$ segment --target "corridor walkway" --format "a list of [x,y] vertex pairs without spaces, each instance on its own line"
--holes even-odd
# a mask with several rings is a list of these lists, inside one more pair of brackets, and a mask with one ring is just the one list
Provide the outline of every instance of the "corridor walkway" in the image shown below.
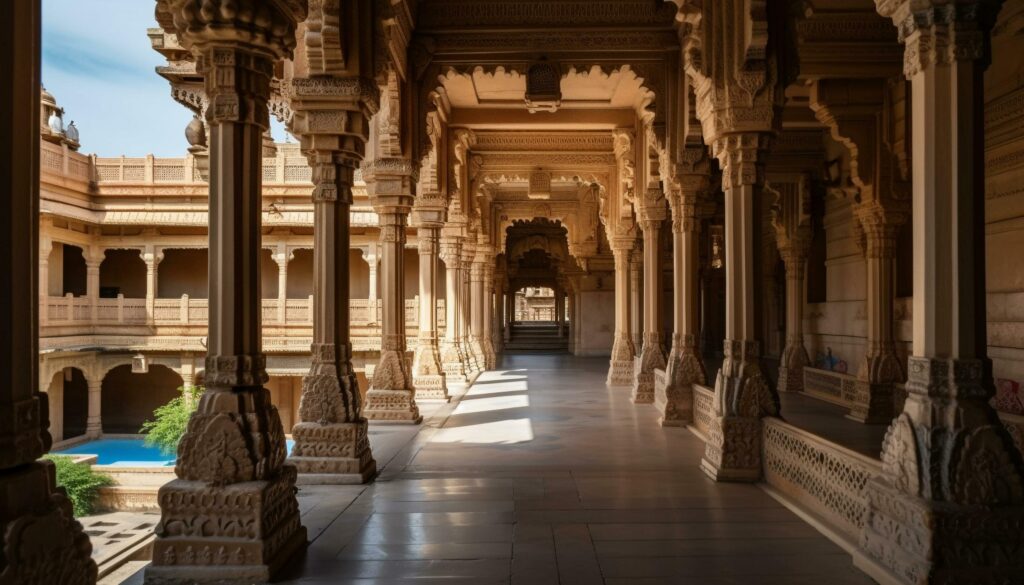
[[659,428],[654,407],[631,405],[628,388],[607,389],[604,382],[608,359],[565,356],[505,356],[497,371],[486,373],[451,404],[425,408],[426,421],[418,433],[372,425],[374,451],[385,470],[372,486],[302,486],[298,497],[312,542],[305,558],[290,569],[286,582],[309,584],[431,583],[502,584],[736,584],[839,585],[872,583],[852,567],[850,557],[755,486],[711,483],[697,468],[703,444],[686,430]]

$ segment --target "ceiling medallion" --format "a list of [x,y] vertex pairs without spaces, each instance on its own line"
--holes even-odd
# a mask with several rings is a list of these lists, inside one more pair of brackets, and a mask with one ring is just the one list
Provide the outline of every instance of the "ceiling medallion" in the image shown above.
[[558,66],[543,60],[532,64],[527,71],[527,83],[525,101],[529,113],[546,112],[554,113],[560,106],[562,97],[560,87],[561,75]]

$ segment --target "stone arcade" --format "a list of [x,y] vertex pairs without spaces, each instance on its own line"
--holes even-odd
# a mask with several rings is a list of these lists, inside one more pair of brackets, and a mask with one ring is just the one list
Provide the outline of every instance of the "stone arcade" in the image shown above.
[[[689,466],[716,496],[755,482],[840,546],[858,569],[881,584],[1024,583],[1024,257],[1024,0],[155,0],[156,28],[147,31],[174,99],[194,113],[184,158],[103,158],[78,152],[87,142],[40,83],[40,0],[11,0],[0,5],[0,179],[3,185],[0,321],[0,504],[0,584],[96,583],[90,543],[43,456],[56,445],[131,431],[179,385],[207,387],[179,447],[175,478],[158,490],[161,515],[145,583],[248,583],[268,581],[294,565],[323,527],[307,530],[296,487],[320,495],[372,483],[391,457],[376,459],[371,429],[424,427],[418,442],[481,385],[499,382],[514,349],[550,350],[603,360],[596,395],[628,398],[631,415],[604,413],[587,419],[612,444],[590,475],[631,476],[619,443],[641,419],[650,457],[661,437],[700,442],[690,456],[664,455],[659,470]],[[605,553],[575,523],[547,531],[574,565]],[[538,545],[516,515],[515,547],[528,559]],[[269,134],[271,115],[299,142],[275,144]],[[443,467],[421,471],[432,479],[459,478]],[[511,582],[535,578],[511,561]],[[136,391],[132,375],[146,375],[147,394]],[[386,470],[380,497],[401,472]],[[557,478],[540,490],[565,496]],[[578,527],[590,552],[578,556]]]

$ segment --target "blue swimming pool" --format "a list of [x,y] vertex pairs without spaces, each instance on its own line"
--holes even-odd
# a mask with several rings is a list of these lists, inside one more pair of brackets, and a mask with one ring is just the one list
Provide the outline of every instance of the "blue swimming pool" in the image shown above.
[[[97,465],[142,466],[173,466],[175,461],[175,455],[163,455],[158,448],[146,446],[142,438],[130,438],[126,439],[99,439],[76,445],[72,447],[53,452],[58,455],[97,455]],[[288,440],[287,448],[290,453],[294,441]]]

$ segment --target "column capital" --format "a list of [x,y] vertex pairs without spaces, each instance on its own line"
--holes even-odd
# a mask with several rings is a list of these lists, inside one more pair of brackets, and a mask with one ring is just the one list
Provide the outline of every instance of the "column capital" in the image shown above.
[[875,0],[876,8],[882,16],[890,18],[898,29],[900,41],[905,44],[904,63],[904,73],[908,79],[935,65],[948,65],[958,61],[979,61],[986,67],[990,58],[988,38],[1003,0]]
[[723,189],[729,189],[749,185],[753,185],[763,182],[763,153],[768,147],[770,132],[743,132],[723,134],[712,144],[713,155],[718,159],[722,169]]
[[910,216],[909,202],[903,201],[896,201],[884,202],[876,200],[857,205],[853,209],[856,220],[860,227],[864,242],[863,251],[866,257],[883,258],[895,258],[896,242],[901,226],[907,222]]
[[653,186],[646,189],[638,208],[639,222],[642,231],[646,231],[651,228],[656,226],[667,217],[666,197],[664,191],[659,187]]

